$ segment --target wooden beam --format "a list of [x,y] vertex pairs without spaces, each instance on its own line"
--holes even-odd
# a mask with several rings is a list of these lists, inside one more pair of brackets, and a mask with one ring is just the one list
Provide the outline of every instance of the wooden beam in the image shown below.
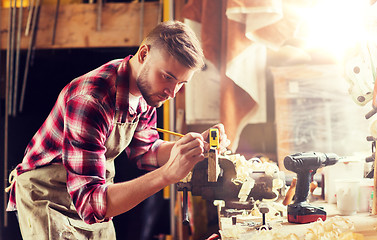
[[[102,21],[101,30],[97,32],[97,13],[96,4],[74,4],[60,5],[55,40],[55,44],[52,45],[53,28],[55,9],[55,5],[42,5],[40,12],[40,16],[36,40],[36,49],[45,49],[74,48],[119,47],[134,47],[140,45],[142,38],[140,40],[141,4],[134,1],[129,3],[105,3],[102,9]],[[144,36],[159,22],[159,9],[158,2],[144,2],[144,24],[143,28]],[[7,38],[9,29],[9,12],[2,8],[0,18],[0,45],[3,50],[7,45]],[[29,38],[22,34],[21,45],[21,49],[28,49]],[[28,13],[28,9],[24,8],[22,27],[24,34]]]

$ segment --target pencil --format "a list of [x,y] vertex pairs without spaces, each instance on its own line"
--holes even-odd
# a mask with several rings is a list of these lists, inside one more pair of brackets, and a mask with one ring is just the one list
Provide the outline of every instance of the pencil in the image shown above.
[[165,133],[180,137],[182,137],[185,135],[178,133],[167,130],[164,129],[151,127],[151,129],[156,130],[159,132]]

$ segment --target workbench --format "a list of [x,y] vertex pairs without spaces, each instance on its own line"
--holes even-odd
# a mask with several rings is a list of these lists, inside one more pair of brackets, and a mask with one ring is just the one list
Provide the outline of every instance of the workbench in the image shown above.
[[[323,201],[318,201],[310,204],[323,207],[327,213],[327,217],[326,221],[331,221],[332,218],[336,218],[340,216],[342,219],[346,219],[353,223],[354,228],[351,232],[363,234],[365,240],[377,239],[377,215],[373,215],[369,213],[360,213],[350,216],[341,216],[338,211],[335,204],[330,204]],[[258,230],[248,225],[246,220],[241,216],[237,216],[237,221],[235,225],[232,222],[232,217],[226,217],[220,214],[219,217],[219,222],[221,237],[222,240],[248,240],[252,239],[253,234],[256,234]],[[305,235],[314,223],[298,224],[289,223],[286,217],[282,217],[281,221],[277,221],[269,223],[272,228],[271,231],[275,231],[286,234],[292,233],[299,237],[299,239],[304,239]],[[236,233],[236,237],[229,237],[230,232]]]

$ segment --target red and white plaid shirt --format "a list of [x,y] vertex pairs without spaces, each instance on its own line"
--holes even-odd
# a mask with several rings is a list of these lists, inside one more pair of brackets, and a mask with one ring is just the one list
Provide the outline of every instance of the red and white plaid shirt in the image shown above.
[[[151,170],[157,167],[157,149],[163,141],[158,139],[158,133],[149,127],[156,127],[156,109],[148,105],[144,99],[140,98],[138,107],[136,111],[130,107],[128,102],[129,88],[128,62],[131,56],[124,59],[114,60],[82,76],[75,79],[62,90],[52,110],[44,123],[31,140],[26,149],[23,161],[16,167],[17,175],[38,168],[52,164],[63,164],[67,171],[67,189],[72,199],[78,213],[85,222],[90,223],[105,221],[106,205],[106,162],[105,155],[106,149],[104,145],[113,128],[116,109],[121,111],[121,122],[131,122],[139,115],[139,122],[130,145],[125,149],[130,161],[136,162],[140,168]],[[16,211],[15,190],[15,183],[11,189],[7,211]]]

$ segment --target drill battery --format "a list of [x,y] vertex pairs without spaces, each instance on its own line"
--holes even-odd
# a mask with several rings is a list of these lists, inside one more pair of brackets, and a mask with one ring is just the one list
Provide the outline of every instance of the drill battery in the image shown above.
[[324,222],[326,219],[326,215],[327,217],[326,211],[321,207],[317,207],[313,206],[306,202],[301,202],[299,203],[295,203],[288,205],[287,212],[288,218],[288,222],[293,223],[308,223],[317,221],[320,217]]

